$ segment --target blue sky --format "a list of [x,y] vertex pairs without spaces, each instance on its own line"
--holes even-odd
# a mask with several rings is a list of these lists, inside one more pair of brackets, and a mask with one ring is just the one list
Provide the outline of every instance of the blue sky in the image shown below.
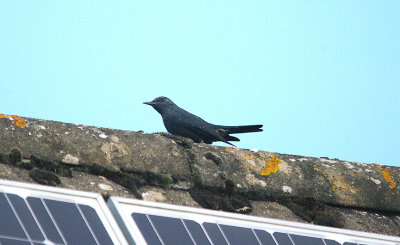
[[318,157],[324,156],[346,160],[400,166],[400,1],[155,1],[22,1],[1,1],[0,6],[0,113],[135,131],[142,130],[148,133],[165,131],[161,118],[156,111],[142,103],[164,94],[181,107],[212,123],[229,125],[264,124],[264,132],[241,135],[237,146],[243,148],[255,148],[267,151]]

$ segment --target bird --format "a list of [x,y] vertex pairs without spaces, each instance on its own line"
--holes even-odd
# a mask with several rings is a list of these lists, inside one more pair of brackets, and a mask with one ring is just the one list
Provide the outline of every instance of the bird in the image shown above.
[[149,102],[143,102],[144,104],[152,106],[162,117],[165,126],[168,132],[174,135],[177,135],[192,139],[196,143],[201,143],[212,144],[213,142],[220,141],[230,145],[235,146],[228,141],[241,141],[236,137],[229,135],[231,134],[257,132],[263,131],[263,124],[256,125],[234,126],[225,126],[212,124],[207,122],[201,118],[188,112],[177,105],[171,100],[164,96],[160,96]]

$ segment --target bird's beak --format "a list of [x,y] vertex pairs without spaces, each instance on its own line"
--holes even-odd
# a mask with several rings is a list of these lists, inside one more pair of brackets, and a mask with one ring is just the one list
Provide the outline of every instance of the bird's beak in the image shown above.
[[150,105],[151,106],[155,104],[156,103],[150,102],[143,102],[143,104]]

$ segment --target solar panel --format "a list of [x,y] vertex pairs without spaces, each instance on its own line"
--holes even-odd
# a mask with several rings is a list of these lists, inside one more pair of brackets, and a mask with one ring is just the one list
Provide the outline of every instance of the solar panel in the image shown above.
[[0,180],[0,244],[3,245],[24,245],[55,244],[59,245],[64,244],[106,245],[117,244],[128,244],[103,199],[99,194],[31,184]]
[[400,238],[377,234],[299,223],[224,212],[159,203],[115,197],[111,197],[108,201],[108,205],[130,244],[149,244],[172,245],[176,244],[211,245],[244,245],[360,245],[400,245]]

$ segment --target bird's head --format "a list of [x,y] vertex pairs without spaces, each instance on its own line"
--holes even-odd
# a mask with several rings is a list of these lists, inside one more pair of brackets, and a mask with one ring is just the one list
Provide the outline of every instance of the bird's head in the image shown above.
[[145,102],[143,103],[151,106],[161,114],[167,110],[171,107],[175,105],[169,98],[162,96],[155,98],[153,101],[149,102]]

